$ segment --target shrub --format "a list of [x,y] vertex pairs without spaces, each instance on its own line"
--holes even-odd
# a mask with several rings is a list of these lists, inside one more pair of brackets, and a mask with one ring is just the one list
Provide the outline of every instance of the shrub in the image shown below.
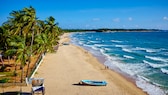
[[7,83],[9,79],[7,78],[2,78],[4,79],[0,79],[0,83]]

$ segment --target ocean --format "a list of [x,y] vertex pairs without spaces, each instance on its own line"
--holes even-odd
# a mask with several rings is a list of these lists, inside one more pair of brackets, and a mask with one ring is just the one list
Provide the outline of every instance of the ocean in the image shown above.
[[156,32],[81,32],[73,33],[70,35],[71,39],[71,43],[72,43],[81,47],[84,48],[90,52],[95,56],[100,58],[104,58],[103,64],[116,71],[125,74],[134,79],[137,86],[138,87],[142,89],[150,95],[166,95],[168,92],[168,31],[160,31]]

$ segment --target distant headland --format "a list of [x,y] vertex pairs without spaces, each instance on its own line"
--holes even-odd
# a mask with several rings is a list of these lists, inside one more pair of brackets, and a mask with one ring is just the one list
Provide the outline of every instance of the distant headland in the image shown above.
[[86,32],[90,31],[99,32],[152,32],[157,31],[155,32],[160,31],[164,31],[166,30],[154,29],[113,29],[105,28],[101,28],[99,29],[62,29],[66,32]]

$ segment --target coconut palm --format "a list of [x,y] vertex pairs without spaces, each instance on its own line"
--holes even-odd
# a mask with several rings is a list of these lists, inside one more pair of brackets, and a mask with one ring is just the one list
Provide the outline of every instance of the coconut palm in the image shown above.
[[[31,61],[31,56],[33,56],[33,54],[48,52],[50,51],[50,52],[54,51],[53,46],[57,44],[58,44],[59,36],[61,32],[61,30],[58,26],[58,23],[55,23],[55,18],[51,16],[44,21],[38,20],[36,16],[36,12],[34,8],[30,6],[31,7],[25,8],[21,9],[23,10],[16,11],[12,11],[10,14],[11,17],[8,18],[7,22],[6,22],[2,25],[5,26],[3,31],[0,30],[0,35],[0,36],[4,36],[9,38],[3,39],[1,39],[5,37],[1,37],[0,39],[0,42],[7,45],[3,45],[6,50],[4,50],[6,54],[12,56],[16,56],[16,62],[19,63],[20,61],[22,70],[26,63],[26,60],[28,60],[28,67],[27,71],[26,76],[28,76],[29,65]],[[1,33],[1,32],[4,32],[8,34]],[[22,76],[21,78],[21,83],[22,81]]]
[[30,6],[29,8],[23,8],[22,10],[16,11],[11,12],[10,14],[12,17],[8,20],[8,24],[9,22],[11,26],[11,32],[15,35],[19,35],[24,37],[26,41],[26,46],[30,48],[27,49],[30,49],[31,53],[27,56],[29,57],[28,63],[29,61],[28,66],[26,77],[28,74],[29,65],[31,61],[31,56],[33,53],[32,46],[33,48],[34,36],[36,28],[37,24],[36,26],[36,13],[34,8]]
[[26,66],[26,61],[28,60],[28,56],[30,53],[30,52],[27,46],[26,45],[26,39],[23,37],[16,35],[15,35],[10,38],[12,39],[8,39],[9,45],[13,47],[13,48],[6,51],[6,53],[14,53],[16,56],[16,63],[21,63],[21,65],[20,65],[22,70],[21,77],[21,83],[23,80],[23,68],[25,64]]
[[[1,42],[0,47],[1,47],[0,50],[2,51],[1,54],[3,52],[4,53],[9,47],[7,43],[7,39],[10,37],[9,32],[9,30],[5,28],[8,27],[7,25],[5,26],[0,27],[0,44]],[[9,55],[8,57],[8,63],[11,63],[9,61],[10,59]],[[3,64],[3,59],[2,62]],[[0,55],[2,56],[2,54]],[[1,57],[1,58],[2,58],[3,57]],[[4,64],[3,65],[4,67]]]
[[30,33],[31,35],[31,45],[30,50],[31,48],[31,52],[32,54],[32,49],[34,38],[35,31],[36,27],[35,29],[36,25],[36,21],[37,23],[36,18],[36,13],[34,8],[30,6],[29,8],[24,8],[23,11],[26,17],[27,17],[26,21],[27,23],[27,27],[26,25],[25,31],[26,33]]
[[[0,51],[1,51],[5,48],[3,47],[5,43],[5,40],[3,39],[5,32],[4,34],[4,30],[1,26],[0,29]],[[1,52],[0,53],[0,60],[2,63],[2,67],[4,67],[4,65]]]
[[31,57],[33,53],[33,48],[32,50],[33,47],[34,37],[35,31],[38,29],[37,26],[36,22],[37,23],[36,13],[34,8],[30,6],[29,8],[25,8],[23,9],[25,16],[26,14],[27,20],[26,18],[27,25],[24,31],[27,33],[28,33],[28,39],[30,34],[31,40],[27,42],[30,42],[30,44],[26,44],[30,47],[30,51],[31,53],[27,56],[29,57],[28,60],[28,66],[27,70],[26,77],[28,76],[29,66],[31,62]]
[[55,23],[55,19],[51,16],[48,18],[47,18],[45,22],[46,22],[47,31],[46,32],[48,35],[48,37],[53,45],[56,45],[58,43],[58,39],[59,33],[60,32],[57,25],[59,24],[57,23]]

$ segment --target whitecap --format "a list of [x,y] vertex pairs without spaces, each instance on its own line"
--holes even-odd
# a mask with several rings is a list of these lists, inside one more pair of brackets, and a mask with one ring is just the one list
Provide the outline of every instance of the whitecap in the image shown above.
[[136,46],[135,50],[147,50],[145,48],[137,47]]
[[110,40],[113,42],[118,43],[122,43],[124,41],[114,40]]
[[150,53],[159,52],[159,50],[155,49],[146,49],[146,52]]
[[134,59],[134,57],[126,55],[123,55],[123,57],[130,59]]
[[128,45],[127,45],[115,45],[115,47],[121,47],[119,48],[128,47]]
[[155,61],[157,61],[168,62],[168,59],[163,58],[159,57],[146,56],[144,57]]
[[157,64],[149,62],[145,60],[143,60],[143,62],[149,65],[154,68],[159,68],[168,66],[168,64]]
[[123,51],[128,52],[134,52],[130,49],[126,48],[122,48]]
[[168,69],[162,68],[161,69],[161,70],[163,73],[168,74]]
[[168,56],[168,52],[164,52],[163,55]]
[[99,41],[90,41],[88,42],[95,43],[102,43]]
[[96,46],[101,47],[105,47],[112,46],[112,45],[100,44],[93,44]]
[[103,55],[105,52],[105,50],[104,49],[100,49],[100,51]]
[[90,47],[95,50],[99,50],[100,49],[95,46]]
[[143,50],[149,53],[153,53],[161,51],[160,49],[156,49],[148,48],[137,47],[133,50]]
[[79,45],[83,45],[85,43],[81,41],[80,40]]
[[150,95],[166,95],[166,93],[159,87],[153,84],[157,84],[155,83],[151,84],[150,80],[142,76],[138,76],[136,82],[136,84],[139,88],[144,89],[142,90],[146,92]]
[[114,49],[108,48],[103,48],[108,51],[112,51]]
[[91,45],[83,44],[83,46],[87,47],[91,47],[91,49],[93,45]]

